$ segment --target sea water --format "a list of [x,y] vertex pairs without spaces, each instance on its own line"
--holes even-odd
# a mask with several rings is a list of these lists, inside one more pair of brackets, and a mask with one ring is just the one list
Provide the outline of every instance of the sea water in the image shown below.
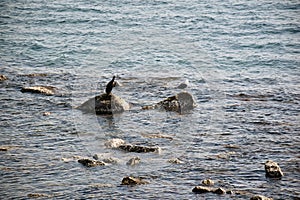
[[[277,199],[299,199],[300,131],[299,118],[300,104],[300,39],[300,3],[296,1],[232,1],[165,0],[145,1],[138,0],[84,1],[65,0],[59,1],[11,1],[5,0],[0,2],[0,73],[9,79],[0,83],[1,115],[0,145],[8,150],[0,152],[0,170],[1,174],[0,193],[2,199],[25,199],[34,194],[43,194],[44,198],[69,199],[249,199],[251,195],[260,194]],[[112,91],[133,105],[131,110],[118,115],[106,116],[96,116],[73,109],[90,98],[103,92],[107,83],[115,74],[120,85]],[[142,106],[155,103],[184,90],[195,96],[197,107],[189,113],[182,114],[157,110],[141,110]],[[130,153],[106,148],[104,142],[116,137],[132,144],[161,147],[161,153]],[[237,191],[235,195],[195,194],[191,190],[207,178],[214,180],[216,187],[222,187],[228,190]],[[87,169],[76,161],[78,157],[92,158],[93,154],[117,159],[119,163]],[[58,95],[50,96],[20,92],[23,86],[47,85],[57,87]],[[266,179],[263,164],[270,159],[279,164],[285,176],[279,180]],[[124,176],[133,176],[145,178],[150,184],[130,187],[120,185]],[[142,162],[135,166],[127,166],[126,162],[137,155]],[[189,84],[185,90],[176,87],[187,80]],[[183,164],[173,164],[167,161],[176,158]],[[169,136],[165,138],[149,138],[154,134]],[[40,76],[27,76],[37,72]]]

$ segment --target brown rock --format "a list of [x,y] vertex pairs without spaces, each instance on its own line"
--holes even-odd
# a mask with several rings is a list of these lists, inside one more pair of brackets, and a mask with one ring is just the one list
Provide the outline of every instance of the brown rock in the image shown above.
[[0,75],[0,82],[4,81],[8,79],[5,75]]
[[84,159],[79,159],[78,162],[87,167],[103,166],[106,164],[104,162],[88,159],[82,158]]
[[269,160],[265,163],[265,167],[266,177],[273,178],[281,178],[283,175],[283,171],[282,173],[281,169],[277,163],[273,161]]
[[138,185],[143,184],[147,184],[149,183],[145,181],[140,178],[132,177],[128,176],[124,178],[123,179],[121,185]]
[[197,187],[193,188],[192,192],[197,193],[205,193],[212,192],[215,190],[213,188],[201,186],[195,186]]
[[24,87],[21,89],[21,93],[22,92],[37,93],[47,95],[54,95],[56,92],[56,88],[52,86],[33,86],[31,87]]
[[202,183],[203,184],[207,186],[213,186],[214,185],[214,181],[210,179],[205,179],[207,180],[203,180]]
[[272,200],[274,199],[270,198],[260,195],[257,195],[252,197],[251,196],[250,200]]

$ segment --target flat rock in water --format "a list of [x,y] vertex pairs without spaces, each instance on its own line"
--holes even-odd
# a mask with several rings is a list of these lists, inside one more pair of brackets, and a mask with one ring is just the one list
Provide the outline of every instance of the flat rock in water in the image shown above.
[[283,175],[283,171],[282,173],[281,169],[277,163],[273,161],[269,160],[265,163],[265,167],[266,177],[273,178],[281,178]]
[[137,185],[144,184],[148,184],[148,182],[143,180],[140,178],[136,177],[132,177],[128,176],[129,177],[124,177],[122,181],[121,185]]
[[79,159],[78,162],[87,167],[103,166],[105,165],[105,163],[100,161],[88,159],[86,158],[82,159]]
[[203,186],[197,186],[193,188],[192,192],[197,193],[201,193],[199,194],[206,193],[210,193],[221,194],[225,194],[227,193],[225,189],[221,188],[215,188]]
[[250,200],[272,200],[274,199],[270,198],[260,195],[257,195],[252,197],[251,196]]
[[21,93],[22,92],[37,93],[47,95],[54,95],[56,92],[56,88],[52,86],[32,86],[30,87],[24,87],[21,89]]
[[158,153],[160,152],[160,148],[158,147],[153,147],[141,146],[129,144],[125,144],[121,145],[117,148],[128,152],[144,153],[153,152]]
[[193,97],[190,93],[186,92],[181,92],[173,96],[169,97],[162,101],[154,105],[150,106],[145,106],[142,108],[146,110],[153,109],[163,109],[167,111],[172,111],[180,113],[184,113],[189,111],[196,107],[196,104]]
[[88,100],[81,105],[76,108],[85,112],[94,113],[101,115],[102,114],[108,114],[121,113],[125,111],[130,109],[130,104],[121,98],[113,94],[107,95],[106,93],[94,97]]

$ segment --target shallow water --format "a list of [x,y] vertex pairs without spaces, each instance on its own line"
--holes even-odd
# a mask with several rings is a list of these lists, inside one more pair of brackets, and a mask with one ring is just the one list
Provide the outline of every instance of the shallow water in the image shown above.
[[[252,194],[260,194],[277,199],[298,199],[300,182],[299,173],[300,128],[299,123],[300,100],[299,17],[300,3],[296,1],[167,1],[76,1],[70,0],[57,2],[23,1],[1,1],[0,39],[1,73],[10,79],[0,83],[1,113],[0,145],[11,148],[0,152],[1,196],[5,199],[26,199],[30,193],[41,193],[57,199],[75,198],[120,199],[249,199]],[[98,116],[83,113],[73,108],[99,93],[114,74],[122,85],[112,91],[133,104],[133,109],[120,115]],[[183,115],[155,110],[148,111],[140,110],[141,106],[152,104],[181,91],[175,87],[187,79],[190,84],[185,90],[193,94],[198,106],[189,113]],[[120,138],[132,144],[156,145],[162,148],[161,154],[148,154],[126,153],[105,148],[104,142],[113,138]],[[193,194],[192,189],[208,178],[214,179],[216,187],[249,192],[244,195]],[[87,169],[77,162],[76,156],[91,157],[95,154],[119,159],[119,164]],[[58,95],[48,96],[20,92],[22,86],[49,85],[58,87]],[[265,179],[264,162],[270,159],[278,162],[285,175],[281,180]],[[120,186],[122,178],[130,175],[144,177],[150,184],[132,187]],[[135,156],[141,157],[141,163],[133,167],[126,166],[126,161]],[[173,138],[150,139],[147,134],[165,134]],[[178,165],[167,162],[172,158],[178,158],[185,163]],[[32,73],[46,73],[46,76],[29,77],[24,75]],[[44,116],[43,112],[50,112],[50,116]]]

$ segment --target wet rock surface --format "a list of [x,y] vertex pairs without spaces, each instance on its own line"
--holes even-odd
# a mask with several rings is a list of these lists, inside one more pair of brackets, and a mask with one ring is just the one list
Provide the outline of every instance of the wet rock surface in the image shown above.
[[121,185],[135,185],[148,184],[148,182],[141,179],[142,178],[136,177],[126,176],[128,177],[124,177],[122,181]]
[[267,161],[266,161],[265,165],[265,169],[266,177],[273,178],[281,178],[283,175],[283,171],[282,173],[281,169],[277,163],[273,161],[269,160]]
[[123,144],[118,147],[118,149],[123,150],[128,152],[145,153],[153,152],[158,153],[160,152],[160,148],[158,147],[153,147],[143,146],[128,144]]
[[93,160],[85,158],[81,159],[79,159],[78,162],[87,167],[105,166],[103,165],[105,165],[105,163],[97,160]]
[[139,164],[141,161],[142,160],[138,157],[134,157],[130,159],[126,164],[126,165],[133,166]]
[[8,79],[5,75],[0,74],[0,82],[4,81]]
[[167,111],[172,111],[180,113],[184,113],[189,111],[196,107],[196,104],[193,97],[190,93],[186,92],[181,92],[177,94],[176,95],[169,97],[162,101],[154,105],[146,106],[143,107],[144,110],[155,109],[163,109]]
[[256,195],[252,197],[251,196],[250,200],[273,200],[273,198],[269,198],[261,195]]
[[130,104],[128,103],[123,99],[113,94],[108,95],[106,94],[102,94],[91,98],[85,102],[81,105],[77,107],[77,109],[90,113],[96,113],[97,115],[106,114],[122,113],[123,112],[130,109]]
[[37,93],[47,95],[54,95],[56,92],[56,88],[52,86],[32,86],[30,87],[23,87],[21,90],[21,92],[25,93],[26,92],[33,93]]

